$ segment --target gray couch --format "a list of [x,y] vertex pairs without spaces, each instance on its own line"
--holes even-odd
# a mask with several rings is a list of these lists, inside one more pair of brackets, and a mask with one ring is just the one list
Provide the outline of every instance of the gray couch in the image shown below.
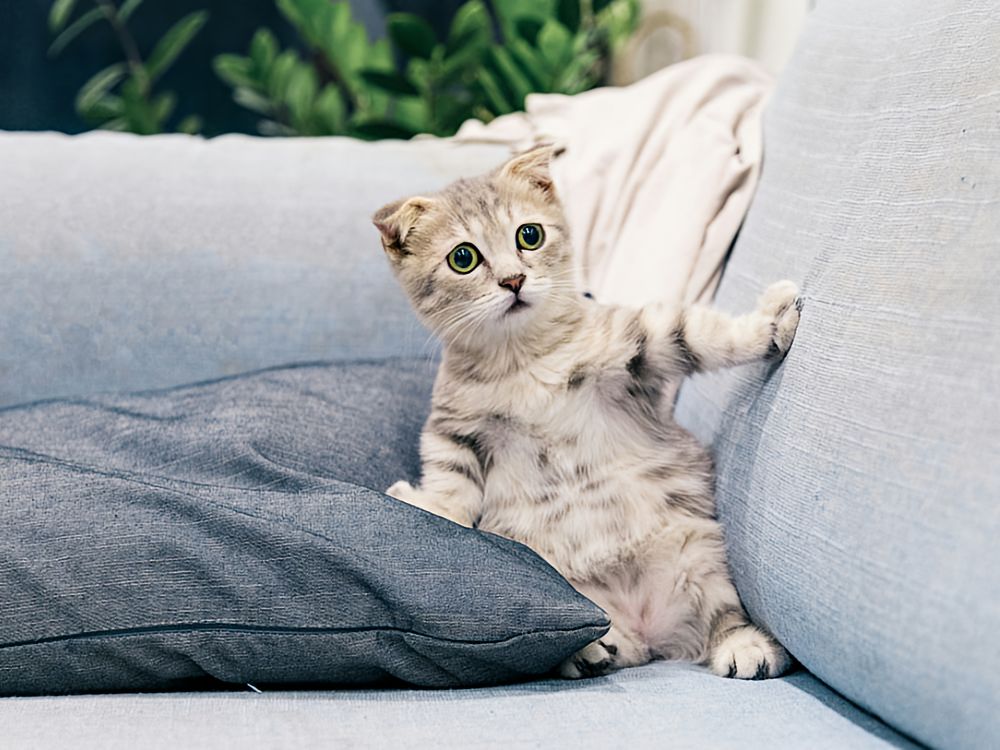
[[[782,679],[754,682],[719,679],[694,666],[661,663],[581,682],[541,681],[494,689],[193,693],[0,699],[0,746],[17,748],[429,746],[762,748],[997,747],[1000,739],[1000,294],[1000,7],[989,0],[820,0],[766,115],[763,179],[716,298],[722,308],[744,311],[767,282],[787,276],[800,282],[806,298],[798,337],[782,367],[755,366],[691,380],[678,398],[679,419],[713,448],[719,468],[718,497],[737,583],[751,614],[775,633],[804,666]],[[434,142],[362,144],[339,140],[283,142],[230,137],[215,140],[4,134],[0,141],[0,405],[93,391],[160,387],[295,361],[420,355],[434,350],[390,278],[367,216],[384,201],[483,170],[504,158],[498,149]]]

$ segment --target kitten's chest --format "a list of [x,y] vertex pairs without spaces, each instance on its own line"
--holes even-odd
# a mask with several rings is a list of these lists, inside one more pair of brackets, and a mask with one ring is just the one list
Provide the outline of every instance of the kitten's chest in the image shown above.
[[574,467],[606,463],[615,456],[657,442],[661,418],[646,394],[637,391],[628,369],[628,351],[608,353],[600,363],[578,358],[564,358],[554,366],[540,366],[506,383],[503,388],[483,389],[475,399],[488,407],[481,412],[480,428],[496,464],[503,462],[565,465]]
[[[486,479],[486,495],[500,502],[515,501],[535,502],[560,495],[577,493],[583,486],[593,486],[592,478],[602,475],[610,485],[614,469],[636,464],[656,446],[657,430],[646,420],[636,420],[633,413],[593,387],[570,387],[565,383],[573,374],[568,370],[553,382],[524,380],[501,399],[495,394],[491,410],[482,416],[477,429],[489,463]],[[627,474],[622,474],[619,481],[628,482]]]

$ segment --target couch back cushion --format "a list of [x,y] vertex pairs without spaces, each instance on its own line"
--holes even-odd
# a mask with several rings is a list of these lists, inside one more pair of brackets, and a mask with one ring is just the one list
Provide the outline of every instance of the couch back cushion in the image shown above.
[[418,192],[439,189],[456,177],[486,171],[505,159],[507,150],[498,146],[456,145],[443,141],[365,143],[349,139],[267,139],[233,135],[210,140],[180,135],[145,137],[98,131],[78,137],[49,133],[0,133],[0,406],[36,399],[112,390],[146,389],[223,376],[290,362],[428,353],[428,337],[392,277],[369,216],[385,202]]
[[1000,647],[1000,285],[1000,6],[990,0],[841,0],[818,4],[766,115],[763,179],[720,288],[716,302],[732,312],[748,310],[767,283],[787,276],[802,284],[805,300],[798,336],[783,365],[749,367],[693,379],[681,390],[678,418],[713,447],[718,467],[718,509],[725,524],[737,583],[751,613],[771,628],[805,666],[847,696],[908,734],[935,747],[992,747],[1000,735]]

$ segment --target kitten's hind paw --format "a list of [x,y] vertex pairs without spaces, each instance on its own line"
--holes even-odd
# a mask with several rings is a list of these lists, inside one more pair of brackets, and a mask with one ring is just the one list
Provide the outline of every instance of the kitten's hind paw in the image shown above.
[[558,669],[560,676],[571,679],[600,676],[615,670],[615,657],[617,653],[617,647],[598,640],[590,643],[561,664]]
[[719,676],[755,680],[776,677],[783,673],[792,662],[786,650],[771,637],[753,625],[747,625],[731,632],[713,648],[709,661],[710,670]]
[[761,297],[758,304],[758,312],[766,316],[771,322],[771,340],[769,356],[782,356],[787,352],[793,342],[799,321],[802,300],[797,286],[788,279],[771,284]]

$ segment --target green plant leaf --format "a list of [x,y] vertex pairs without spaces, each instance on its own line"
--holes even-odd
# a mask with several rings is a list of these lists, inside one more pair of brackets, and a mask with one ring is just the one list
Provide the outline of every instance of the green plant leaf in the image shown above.
[[406,76],[396,72],[388,72],[364,69],[360,73],[361,78],[367,83],[392,94],[403,96],[419,96],[420,92]]
[[270,115],[274,112],[275,108],[274,102],[253,89],[240,86],[234,89],[233,96],[234,101],[245,108],[266,115]]
[[368,46],[367,58],[360,67],[378,70],[393,70],[396,68],[393,51],[391,45],[387,39],[381,39]]
[[205,24],[208,19],[208,13],[204,11],[197,11],[189,14],[173,25],[163,36],[154,48],[147,62],[146,66],[150,80],[155,80],[166,71]]
[[249,58],[231,54],[220,54],[213,59],[213,67],[217,75],[224,81],[232,86],[240,86],[255,87],[257,82],[252,75],[253,61]]
[[284,98],[289,108],[293,125],[299,126],[300,131],[302,126],[306,123],[318,91],[318,85],[315,72],[309,65],[301,64],[295,67],[290,76]]
[[434,65],[429,61],[418,59],[412,59],[407,63],[405,74],[407,79],[419,90],[427,90],[433,85],[436,69]]
[[387,30],[390,38],[398,48],[410,56],[428,60],[437,42],[433,29],[427,22],[418,16],[407,13],[391,13],[387,19]]
[[557,0],[556,16],[559,22],[574,35],[579,30],[581,19],[581,11],[580,0]]
[[118,14],[120,21],[123,23],[127,22],[130,17],[141,4],[144,0],[125,0],[119,9]]
[[126,125],[126,129],[137,134],[146,135],[158,132],[158,128],[149,102],[143,94],[145,81],[133,73],[122,85],[121,91],[124,108],[123,115]]
[[537,44],[538,35],[542,28],[543,23],[537,19],[533,18],[520,18],[515,23],[515,28],[518,36],[533,46]]
[[595,29],[605,40],[602,46],[606,54],[608,50],[613,51],[619,48],[634,32],[638,25],[641,13],[640,0],[611,0],[606,2],[596,3],[593,11],[594,25]]
[[105,130],[124,132],[129,130],[128,123],[124,117],[117,117],[103,123],[100,127]]
[[79,114],[87,121],[99,125],[111,119],[122,116],[124,110],[124,106],[120,97],[107,95],[87,103],[86,108],[78,110]]
[[300,63],[298,55],[292,50],[287,50],[278,55],[269,73],[267,81],[267,92],[272,99],[281,100],[285,99],[285,92],[292,73]]
[[491,36],[491,24],[488,12],[485,6],[481,0],[470,0],[459,8],[452,20],[445,49],[445,56],[449,58],[470,48],[482,47],[489,43]]
[[476,115],[473,108],[474,103],[469,96],[455,97],[444,94],[439,99],[436,107],[437,113],[435,134],[443,137],[452,136],[465,121]]
[[63,30],[55,39],[49,47],[48,54],[53,57],[59,54],[71,41],[97,21],[104,17],[103,11],[99,8],[94,8],[83,14],[75,21]]
[[550,19],[543,26],[539,33],[537,45],[544,59],[553,71],[558,71],[570,62],[573,54],[573,37],[567,29],[556,21]]
[[202,119],[196,115],[188,115],[181,120],[178,124],[177,129],[178,132],[193,135],[199,134],[203,126]]
[[68,21],[75,7],[76,0],[55,0],[51,6],[48,21],[49,29],[51,33],[55,33],[61,30]]
[[548,65],[535,48],[522,39],[516,38],[509,42],[508,49],[512,58],[529,81],[534,91],[548,91],[551,87],[552,76],[548,69]]
[[368,43],[367,35],[363,27],[352,24],[345,32],[340,41],[340,48],[327,51],[339,64],[343,73],[349,75],[367,66],[370,47]]
[[82,114],[92,109],[95,102],[105,98],[112,88],[124,79],[128,71],[125,63],[117,63],[103,69],[91,77],[78,91],[75,102],[76,111]]
[[416,133],[403,125],[389,120],[372,119],[359,121],[354,124],[352,130],[356,136],[370,140],[387,139],[398,139],[407,140],[413,137]]
[[452,84],[462,80],[471,81],[475,79],[475,71],[479,68],[492,40],[491,22],[485,7],[480,0],[471,0],[460,8],[452,22],[446,45],[438,45],[435,49],[434,56],[440,55],[443,61],[440,67],[440,81],[446,84]]
[[477,79],[486,97],[492,114],[496,115],[505,114],[514,111],[514,107],[508,101],[495,77],[486,67],[480,69]]
[[151,115],[156,125],[158,130],[162,130],[165,122],[173,112],[176,105],[176,95],[171,92],[164,92],[153,99],[150,105]]
[[434,132],[435,128],[432,120],[428,101],[424,99],[406,98],[397,101],[393,109],[392,121],[402,127],[414,133],[427,132]]
[[256,31],[252,39],[250,47],[250,57],[257,71],[266,71],[271,67],[277,54],[278,46],[277,41],[272,33],[267,28],[261,28]]
[[305,25],[305,18],[298,4],[295,0],[276,0],[276,6],[289,22],[292,25],[302,32]]
[[555,0],[496,0],[492,5],[495,12],[505,39],[511,38],[516,32],[516,24],[519,19],[530,18],[543,22],[547,19],[555,16]]
[[282,123],[271,120],[265,119],[258,122],[258,129],[261,135],[275,137],[285,137],[298,135],[294,129]]
[[494,67],[494,72],[498,74],[497,80],[501,84],[508,95],[507,98],[517,110],[523,109],[525,97],[535,90],[531,83],[514,62],[506,48],[497,46],[491,49],[491,57]]
[[575,94],[589,89],[600,82],[602,56],[598,51],[590,49],[574,56],[570,65],[562,71],[553,89],[566,94]]
[[346,115],[346,107],[342,96],[336,86],[329,84],[323,88],[314,105],[314,112],[318,123],[322,126],[324,134],[333,135],[343,133],[345,129]]
[[327,0],[277,0],[277,6],[286,18],[313,47],[321,46],[324,25],[328,23],[331,17],[332,4]]
[[353,22],[350,5],[345,2],[338,2],[327,5],[317,17],[320,23],[319,36],[314,46],[326,50],[329,54],[331,50],[335,50],[348,35],[350,35]]

